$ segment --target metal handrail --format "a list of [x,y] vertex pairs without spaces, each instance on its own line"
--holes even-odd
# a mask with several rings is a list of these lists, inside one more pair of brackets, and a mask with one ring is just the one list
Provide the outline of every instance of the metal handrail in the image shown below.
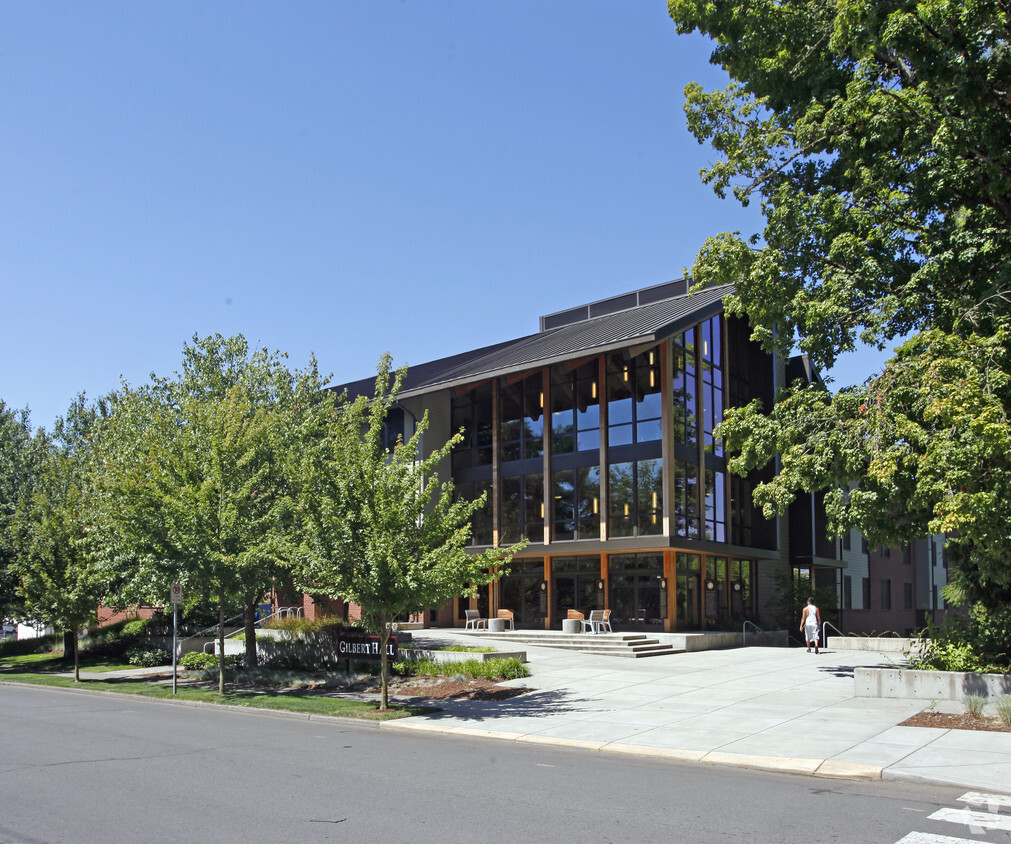
[[746,642],[746,638],[748,625],[754,628],[758,633],[762,633],[766,632],[756,624],[748,620],[744,620],[742,628],[742,647]]
[[[279,607],[276,611],[265,617],[262,617],[254,621],[254,627],[261,626],[275,617],[280,618],[301,618],[303,615],[303,608],[299,606],[292,606],[288,607]],[[222,638],[230,638],[244,631],[244,626],[225,634]],[[219,625],[214,625],[203,630],[186,638],[193,638],[198,636],[203,632],[213,630]],[[204,653],[211,653],[207,649],[209,646],[213,648],[217,646],[215,641],[204,645]],[[226,620],[226,624],[244,615],[244,612]]]
[[827,642],[827,628],[830,627],[834,630],[841,636],[847,635],[836,626],[827,620],[822,623],[822,642],[823,644]]

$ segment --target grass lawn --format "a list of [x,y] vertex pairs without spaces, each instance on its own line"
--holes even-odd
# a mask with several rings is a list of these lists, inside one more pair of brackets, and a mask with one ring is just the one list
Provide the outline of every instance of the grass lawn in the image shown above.
[[[15,655],[0,657],[0,671],[9,668],[19,668],[36,672],[62,672],[73,671],[73,661],[63,661],[62,652],[50,653]],[[104,657],[91,657],[85,653],[81,653],[79,660],[80,671],[100,673],[129,669],[138,667],[125,662]]]
[[[337,716],[374,720],[390,720],[433,711],[425,707],[395,706],[384,712],[379,711],[375,703],[344,699],[306,690],[226,690],[224,695],[218,695],[216,690],[179,685],[177,695],[173,696],[171,687],[139,679],[84,680],[76,684],[72,677],[58,677],[55,673],[73,670],[73,665],[47,654],[33,655],[0,658],[0,683],[17,683],[133,694],[151,698],[186,700],[223,705],[280,710],[307,714]],[[97,668],[92,664],[86,667],[82,663],[82,671],[113,670],[130,666],[117,665],[111,668]]]

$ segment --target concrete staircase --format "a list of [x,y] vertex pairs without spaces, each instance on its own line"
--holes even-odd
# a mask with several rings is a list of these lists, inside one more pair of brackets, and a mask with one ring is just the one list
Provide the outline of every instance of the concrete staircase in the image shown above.
[[554,631],[542,631],[520,630],[500,633],[468,630],[466,635],[485,640],[506,641],[516,644],[556,648],[617,657],[638,658],[684,653],[685,649],[651,638],[646,634],[627,633],[601,634],[567,634]]

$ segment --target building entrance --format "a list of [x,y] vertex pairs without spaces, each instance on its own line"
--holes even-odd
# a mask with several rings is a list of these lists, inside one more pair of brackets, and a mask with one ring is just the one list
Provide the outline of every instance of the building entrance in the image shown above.
[[608,556],[608,565],[610,592],[609,606],[612,611],[612,623],[622,625],[620,629],[662,631],[665,614],[665,598],[662,593],[663,567],[663,554],[628,554]]
[[589,610],[603,608],[600,604],[601,595],[598,589],[600,578],[600,557],[596,555],[573,557],[556,557],[551,559],[552,585],[552,625],[565,618],[569,609],[576,609],[588,615]]
[[675,601],[677,614],[676,619],[676,629],[680,631],[696,631],[701,629],[701,609],[700,605],[701,589],[701,555],[679,552],[676,557],[676,590]]
[[541,587],[544,577],[544,562],[542,558],[534,559],[513,559],[510,565],[510,574],[500,580],[500,608],[514,611],[514,625],[518,628],[536,629],[544,626],[544,611],[541,605],[542,592]]

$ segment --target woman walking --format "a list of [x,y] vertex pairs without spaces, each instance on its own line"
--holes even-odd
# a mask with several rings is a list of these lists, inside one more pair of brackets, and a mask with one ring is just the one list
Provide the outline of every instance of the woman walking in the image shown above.
[[811,653],[811,646],[813,645],[815,654],[819,654],[819,640],[821,624],[820,611],[814,603],[814,597],[809,597],[807,603],[802,612],[801,626],[800,629],[804,634],[805,640],[807,644],[807,651]]

